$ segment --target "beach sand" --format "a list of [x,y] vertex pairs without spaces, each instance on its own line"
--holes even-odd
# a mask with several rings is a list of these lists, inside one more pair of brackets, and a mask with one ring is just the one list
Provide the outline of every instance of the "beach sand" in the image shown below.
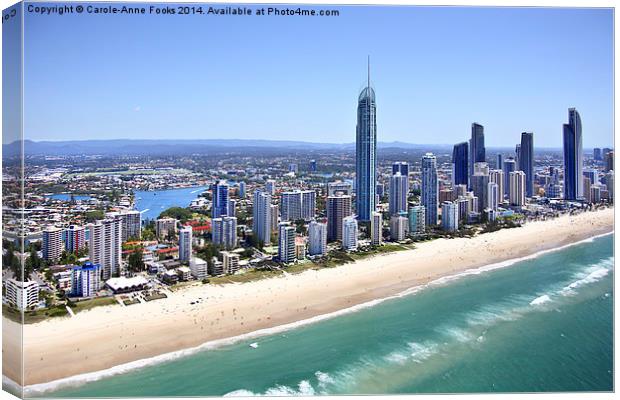
[[[166,299],[126,307],[116,306],[100,307],[80,313],[72,318],[52,319],[23,327],[25,385],[47,382],[83,373],[103,370],[122,364],[196,346],[209,341],[231,337],[263,329],[306,319],[398,293],[404,290],[460,271],[522,257],[605,233],[613,231],[613,208],[539,222],[529,222],[523,227],[482,234],[474,238],[442,239],[417,244],[416,249],[386,254],[337,267],[306,271],[299,274],[252,282],[220,286],[198,284],[176,291]],[[13,360],[18,352],[3,352],[4,375],[16,382],[21,382],[18,360]],[[16,329],[17,324],[3,319],[4,333]],[[196,304],[189,304],[200,298],[204,299]]]

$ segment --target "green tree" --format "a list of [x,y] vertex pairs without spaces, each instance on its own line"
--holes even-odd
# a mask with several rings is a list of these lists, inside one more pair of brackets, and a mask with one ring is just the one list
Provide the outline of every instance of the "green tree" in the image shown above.
[[136,249],[129,255],[128,260],[128,266],[130,271],[135,272],[139,272],[144,270],[143,254],[143,250],[141,247]]
[[182,222],[186,222],[186,221],[191,219],[193,214],[189,209],[180,207],[171,207],[161,213],[158,218],[165,218],[167,217],[174,218]]

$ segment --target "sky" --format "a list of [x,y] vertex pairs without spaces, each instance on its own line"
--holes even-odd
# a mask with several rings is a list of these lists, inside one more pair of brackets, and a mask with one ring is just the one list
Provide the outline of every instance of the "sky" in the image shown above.
[[26,12],[24,23],[24,137],[31,140],[136,139],[265,139],[344,143],[355,141],[357,97],[367,80],[367,56],[371,58],[371,81],[377,95],[377,140],[449,145],[469,139],[472,121],[485,125],[486,146],[514,146],[523,131],[534,131],[535,147],[562,147],[562,124],[567,122],[569,107],[576,107],[582,118],[584,147],[604,147],[613,145],[613,10],[597,9],[320,6],[341,11],[339,17],[166,15],[102,15],[82,14],[42,16]]

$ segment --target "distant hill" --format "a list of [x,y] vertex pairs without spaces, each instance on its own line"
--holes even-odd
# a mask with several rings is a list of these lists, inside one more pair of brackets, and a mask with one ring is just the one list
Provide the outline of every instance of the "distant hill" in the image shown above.
[[[279,149],[318,150],[351,150],[355,149],[355,143],[319,143],[298,141],[222,139],[198,140],[122,140],[46,141],[24,141],[24,150],[26,155],[153,155],[178,154],[194,154],[209,153],[225,149],[238,150],[242,148],[258,150],[267,149],[275,150]],[[443,145],[415,144],[400,142],[378,142],[378,148],[427,149],[451,149],[452,145]],[[18,155],[20,150],[20,141],[3,145],[3,152],[5,156]]]

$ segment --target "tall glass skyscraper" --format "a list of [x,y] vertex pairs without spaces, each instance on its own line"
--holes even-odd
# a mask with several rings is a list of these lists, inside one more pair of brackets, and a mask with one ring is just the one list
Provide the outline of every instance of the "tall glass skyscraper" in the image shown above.
[[504,161],[503,165],[504,185],[503,184],[504,191],[504,195],[507,196],[509,195],[510,179],[510,173],[515,171],[517,170],[516,166],[516,162],[514,158],[510,157],[509,157],[505,160]]
[[519,169],[525,173],[526,177],[526,197],[532,197],[533,193],[534,171],[533,148],[533,132],[523,132],[521,135],[520,151],[519,162]]
[[368,86],[361,91],[358,100],[356,138],[356,210],[358,219],[362,221],[370,221],[372,212],[375,212],[376,194],[376,107],[375,93],[373,89],[370,85],[370,78],[368,78]]
[[229,189],[229,187],[225,180],[221,180],[212,185],[212,218],[217,218],[228,215]]
[[463,142],[458,144],[454,145],[452,158],[453,170],[453,185],[455,186],[461,184],[468,185],[468,168],[469,146],[467,142]]
[[583,175],[582,171],[583,165],[582,136],[582,126],[580,116],[575,108],[568,109],[569,115],[568,123],[563,125],[563,141],[564,163],[564,198],[568,200],[575,200],[583,198]]
[[425,221],[427,226],[437,225],[438,219],[438,180],[436,158],[432,153],[427,153],[422,160],[422,174],[421,197],[421,203],[425,208]]
[[485,162],[486,156],[484,140],[484,127],[481,125],[476,123],[472,123],[471,132],[471,137],[469,145],[470,154],[469,161],[469,176],[474,175],[474,164],[478,162]]

